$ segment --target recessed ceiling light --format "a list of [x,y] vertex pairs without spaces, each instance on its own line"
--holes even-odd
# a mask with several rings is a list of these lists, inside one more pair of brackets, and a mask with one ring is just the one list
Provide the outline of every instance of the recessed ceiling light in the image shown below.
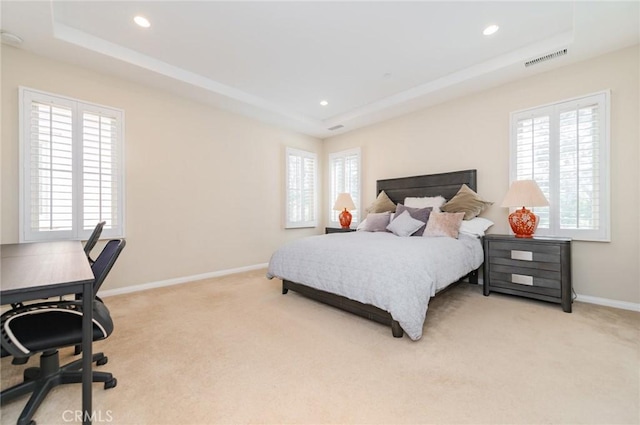
[[487,27],[483,30],[483,34],[486,36],[491,35],[495,33],[499,30],[499,26],[494,24],[491,25]]
[[326,106],[328,105],[328,101],[324,100],[322,100],[321,102],[320,100],[320,105],[322,106]]
[[139,26],[145,28],[149,28],[151,25],[149,21],[149,20],[142,16],[139,15],[134,17],[134,22]]

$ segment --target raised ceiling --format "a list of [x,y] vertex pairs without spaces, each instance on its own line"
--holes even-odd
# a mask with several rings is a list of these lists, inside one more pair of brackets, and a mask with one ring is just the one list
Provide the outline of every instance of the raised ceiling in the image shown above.
[[[431,2],[286,2],[58,1],[6,1],[2,1],[2,29],[23,38],[19,48],[163,89],[322,139],[483,89],[638,43],[640,39],[639,2]],[[524,62],[567,48],[568,54],[527,68]],[[150,28],[142,29],[133,22],[134,15],[143,15],[152,23]],[[483,28],[496,23],[501,29],[490,37],[482,34]],[[328,101],[328,106],[320,106],[321,99]]]

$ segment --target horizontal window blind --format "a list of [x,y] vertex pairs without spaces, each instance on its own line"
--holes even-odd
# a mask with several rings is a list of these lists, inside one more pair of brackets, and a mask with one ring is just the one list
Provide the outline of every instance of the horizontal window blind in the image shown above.
[[58,239],[83,239],[89,236],[98,221],[106,221],[103,233],[105,237],[124,236],[124,171],[122,154],[124,115],[122,111],[21,87],[20,91],[21,151],[23,166],[21,173],[21,241],[53,240]]
[[583,240],[609,240],[609,170],[608,153],[609,149],[608,134],[608,91],[597,94],[512,114],[511,180],[534,179],[550,202],[548,207],[538,207],[533,210],[541,218],[537,234],[565,236]]

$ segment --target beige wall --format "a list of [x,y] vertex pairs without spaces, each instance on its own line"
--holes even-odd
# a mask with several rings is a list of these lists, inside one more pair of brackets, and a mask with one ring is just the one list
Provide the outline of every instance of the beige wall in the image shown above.
[[2,50],[1,235],[2,244],[18,241],[18,89],[19,85],[124,109],[126,114],[125,144],[126,166],[126,229],[127,247],[103,288],[110,289],[243,267],[267,262],[275,248],[292,238],[318,233],[319,229],[283,230],[284,178],[284,153],[285,145],[320,153],[322,143],[316,139],[276,128],[266,124],[126,81],[33,55],[4,45]]
[[[375,196],[375,183],[377,179],[443,172],[474,168],[478,170],[478,191],[482,196],[499,204],[508,190],[509,168],[509,113],[606,89],[611,89],[611,193],[612,211],[610,243],[575,241],[573,245],[573,284],[577,294],[632,303],[640,303],[639,237],[640,231],[638,218],[640,185],[639,168],[640,120],[639,47],[635,46],[587,61],[537,75],[366,128],[328,139],[324,143],[324,154],[362,146],[363,182],[363,206],[370,204]],[[490,233],[508,233],[507,210],[494,205],[482,215],[496,222]]]

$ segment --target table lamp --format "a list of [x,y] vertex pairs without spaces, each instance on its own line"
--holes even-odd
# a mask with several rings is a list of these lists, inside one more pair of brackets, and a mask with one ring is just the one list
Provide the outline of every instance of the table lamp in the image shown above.
[[539,220],[537,216],[525,207],[548,206],[549,204],[541,190],[534,180],[519,180],[512,183],[501,205],[503,207],[522,207],[509,215],[508,220],[515,237],[522,238],[531,238],[536,230]]
[[349,193],[340,193],[334,205],[333,210],[342,211],[339,216],[339,220],[342,228],[345,229],[349,228],[352,220],[352,215],[348,210],[355,210],[356,207]]

